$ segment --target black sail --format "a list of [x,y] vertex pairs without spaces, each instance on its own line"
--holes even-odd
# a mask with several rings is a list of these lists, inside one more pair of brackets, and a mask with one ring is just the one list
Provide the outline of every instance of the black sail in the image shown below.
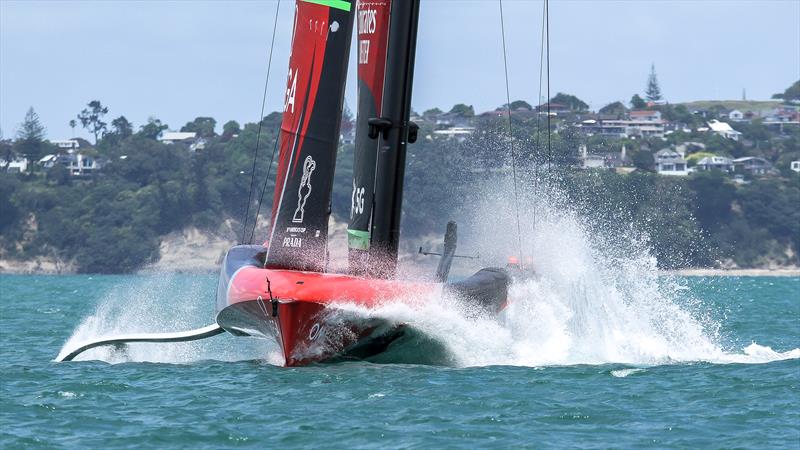
[[369,136],[369,119],[380,117],[384,84],[391,0],[359,0],[357,4],[357,28],[358,76],[358,109],[357,114],[350,219],[348,229],[349,269],[351,273],[362,275],[367,273],[373,200],[374,196],[375,172],[378,142]]

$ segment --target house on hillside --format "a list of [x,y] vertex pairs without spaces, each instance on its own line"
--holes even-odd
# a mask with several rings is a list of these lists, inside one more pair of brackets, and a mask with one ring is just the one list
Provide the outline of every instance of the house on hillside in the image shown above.
[[158,140],[165,144],[182,144],[188,146],[191,151],[204,149],[206,142],[204,138],[198,136],[196,132],[175,132],[170,131],[162,133],[160,139]]
[[65,165],[69,162],[64,159],[67,155],[60,155],[52,154],[48,154],[39,159],[37,162],[40,165],[44,168],[47,169],[51,168],[55,166],[55,164],[60,163]]
[[738,141],[742,133],[735,130],[727,123],[715,119],[708,122],[707,123],[710,130],[715,133],[723,137],[736,141]]
[[745,114],[741,111],[737,110],[733,110],[728,114],[728,118],[733,121],[739,122],[745,120]]
[[635,121],[660,122],[662,119],[661,112],[656,110],[635,110],[629,112],[629,116],[630,120]]
[[709,171],[716,170],[726,172],[733,172],[734,168],[734,164],[732,159],[726,157],[713,155],[713,156],[704,157],[698,161],[696,168],[699,171]]
[[464,127],[468,127],[472,126],[473,122],[473,117],[467,117],[461,114],[449,112],[443,113],[435,117],[434,122],[437,128]]
[[654,156],[655,162],[656,172],[661,175],[678,176],[685,176],[689,174],[687,162],[682,155],[672,148],[666,148],[656,152]]
[[27,158],[20,156],[15,156],[10,160],[0,159],[0,170],[9,173],[27,173],[29,169],[29,161]]
[[735,173],[746,173],[752,175],[766,175],[774,172],[772,164],[764,158],[751,156],[739,158],[733,160]]
[[162,143],[169,144],[180,143],[184,143],[188,144],[194,141],[197,137],[197,132],[173,132],[169,131],[167,132],[163,132],[159,139]]
[[578,147],[581,155],[580,160],[580,167],[583,169],[596,169],[605,167],[604,162],[604,156],[597,154],[589,154],[587,145],[583,144]]
[[606,152],[598,154],[591,154],[588,152],[588,148],[585,144],[580,146],[580,151],[581,155],[580,160],[580,168],[585,169],[609,169],[613,170],[630,165],[630,160],[627,156],[624,144],[620,152]]
[[790,164],[790,170],[800,173],[800,160],[796,160],[798,161],[791,161]]
[[546,103],[539,105],[535,108],[537,112],[547,114],[548,112],[552,115],[564,114],[570,112],[569,106],[557,103]]
[[452,127],[448,128],[436,130],[432,133],[438,137],[443,137],[449,139],[456,139],[460,142],[464,141],[467,137],[475,132],[475,127]]
[[64,166],[72,176],[89,176],[104,167],[102,161],[95,157],[76,152],[70,153],[63,153],[55,155],[51,154],[43,157],[37,163],[48,170],[58,164]]
[[77,150],[81,147],[79,139],[61,139],[59,140],[54,140],[48,141],[57,147],[61,151],[71,152]]

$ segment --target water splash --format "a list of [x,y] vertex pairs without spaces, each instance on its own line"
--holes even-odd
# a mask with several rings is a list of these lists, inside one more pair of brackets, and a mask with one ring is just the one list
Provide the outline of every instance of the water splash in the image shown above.
[[[208,296],[215,291],[207,278],[175,274],[159,274],[131,277],[104,294],[94,312],[83,320],[60,350],[57,360],[74,349],[101,338],[130,333],[158,333],[193,329],[213,322],[213,298]],[[79,355],[76,360],[98,360],[110,363],[134,362],[187,363],[204,360],[217,360],[228,361],[266,359],[270,363],[283,364],[276,345],[266,340],[233,337],[224,335],[199,341],[176,343],[134,343],[119,347],[107,346],[89,350]]]
[[[464,303],[432,296],[419,309],[400,302],[369,310],[346,305],[348,311],[409,326],[405,337],[374,361],[383,362],[424,363],[462,366],[510,365],[534,367],[585,364],[620,364],[646,366],[701,361],[715,363],[757,363],[800,358],[800,347],[783,353],[755,343],[741,349],[724,347],[718,320],[701,299],[695,298],[680,279],[660,274],[648,247],[647,237],[632,227],[610,228],[575,210],[556,191],[540,192],[526,200],[522,210],[523,256],[537,272],[537,278],[513,284],[508,308],[498,317],[476,317],[465,310]],[[62,354],[90,340],[109,335],[136,332],[160,332],[196,328],[212,321],[210,290],[202,282],[186,283],[186,277],[158,276],[124,282],[100,301],[95,313],[85,319],[62,349]],[[140,361],[183,363],[206,359],[224,360],[265,359],[272,365],[284,363],[276,345],[270,341],[222,336],[210,340],[176,344],[132,344],[124,351],[107,348],[92,349],[78,359],[97,359],[109,362]],[[475,202],[461,221],[460,247],[481,253],[483,265],[502,265],[508,255],[519,254],[513,212],[503,189],[485,190],[482,201]],[[478,268],[461,265],[461,275]]]
[[[422,311],[403,310],[399,305],[362,313],[387,317],[409,325],[419,333],[442,343],[453,364],[463,366],[503,365],[536,366],[614,363],[645,366],[700,361],[715,363],[760,363],[800,357],[800,348],[781,353],[755,343],[744,349],[724,348],[720,325],[710,307],[694,296],[681,279],[661,273],[650,251],[647,236],[630,225],[612,227],[574,209],[557,189],[540,189],[536,196],[527,196],[521,207],[523,240],[522,257],[529,260],[538,275],[536,279],[515,283],[510,292],[510,305],[500,318],[469,319],[459,308],[431,299]],[[460,241],[463,248],[477,249],[484,258],[501,265],[506,256],[520,254],[514,227],[514,210],[507,198],[508,189],[501,186],[495,189],[482,189],[484,200],[472,205],[462,221],[470,231]]]

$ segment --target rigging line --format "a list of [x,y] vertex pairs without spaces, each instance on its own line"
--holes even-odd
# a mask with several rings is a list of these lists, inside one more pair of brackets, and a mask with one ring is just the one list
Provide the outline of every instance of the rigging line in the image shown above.
[[272,154],[268,168],[267,174],[264,180],[261,191],[256,212],[252,231],[248,242],[252,243],[254,238],[254,234],[257,226],[257,223],[260,212],[261,206],[263,203],[263,199],[271,172],[276,152],[280,138],[280,129],[275,137],[275,141],[273,147]]
[[547,48],[546,59],[547,83],[546,85],[548,101],[547,106],[547,123],[548,127],[547,134],[548,160],[548,176],[550,175],[552,158],[551,139],[550,89],[550,45],[549,22],[549,0],[544,0],[545,4],[545,19],[546,41],[546,50]]
[[[542,14],[542,20],[540,46],[540,60],[538,93],[537,102],[539,110],[536,115],[536,138],[534,148],[535,153],[534,156],[534,195],[538,195],[538,175],[541,138],[541,119],[540,115],[541,111],[542,88],[544,60],[545,36],[545,4],[543,1]],[[536,227],[536,203],[537,199],[534,199],[533,206],[533,216],[532,218],[534,230]]]
[[279,12],[281,0],[278,0],[276,7],[272,34],[267,68],[262,99],[261,111],[259,117],[259,122],[257,135],[256,146],[254,151],[247,205],[243,220],[242,229],[242,234],[240,244],[244,244],[246,235],[247,225],[249,218],[249,213],[252,201],[253,187],[255,180],[255,176],[257,159],[260,143],[260,139],[263,123],[265,106],[273,53]]
[[504,16],[503,11],[502,0],[499,1],[500,9],[501,31],[502,38],[505,84],[507,101],[508,127],[508,134],[510,141],[510,148],[512,163],[512,170],[514,197],[514,206],[515,212],[520,260],[522,260],[522,238],[519,211],[519,203],[517,186],[516,163],[516,156],[514,148],[514,143],[511,118],[511,108],[509,82],[507,62],[507,55],[505,35]]

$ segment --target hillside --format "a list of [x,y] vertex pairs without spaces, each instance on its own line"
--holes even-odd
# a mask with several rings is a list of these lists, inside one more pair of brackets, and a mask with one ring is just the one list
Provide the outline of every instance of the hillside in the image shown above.
[[[201,117],[181,128],[195,131],[191,140],[174,142],[163,139],[164,125],[154,118],[134,133],[130,124],[107,132],[93,148],[62,154],[49,166],[40,163],[21,173],[0,173],[0,271],[44,269],[93,273],[126,273],[144,269],[192,270],[198,261],[216,263],[227,245],[241,240],[259,242],[266,238],[266,217],[271,206],[275,169],[265,154],[274,146],[281,115],[273,112],[259,124],[226,123],[221,134],[216,134],[214,118]],[[544,208],[573,210],[597,237],[612,242],[615,236],[629,236],[631,228],[644,235],[661,269],[696,267],[757,268],[797,266],[800,243],[800,175],[789,169],[789,163],[800,158],[798,128],[770,129],[757,122],[734,124],[742,133],[738,141],[694,130],[657,137],[612,137],[593,134],[579,126],[587,115],[571,113],[555,116],[550,140],[534,115],[524,110],[512,117],[521,200],[525,206],[544,201],[538,187],[548,186],[554,199]],[[466,224],[497,217],[471,241],[474,247],[497,240],[497,228],[507,230],[511,169],[506,120],[497,114],[465,115],[441,113],[420,120],[420,139],[408,149],[402,229],[406,259],[413,258],[416,247],[434,245],[449,219]],[[767,168],[757,172],[684,172],[681,177],[661,175],[654,159],[659,149],[679,149],[689,152],[701,152],[732,158],[752,156],[764,159]],[[332,196],[333,236],[343,232],[351,204],[353,147],[344,143],[339,149]],[[46,141],[5,143],[6,160],[53,150]],[[252,229],[260,195],[248,194],[266,192],[256,231]],[[255,141],[261,142],[261,154],[252,172]],[[95,165],[73,166],[77,153]],[[662,107],[664,116],[685,114]],[[603,163],[593,168],[587,164],[598,159]]]

